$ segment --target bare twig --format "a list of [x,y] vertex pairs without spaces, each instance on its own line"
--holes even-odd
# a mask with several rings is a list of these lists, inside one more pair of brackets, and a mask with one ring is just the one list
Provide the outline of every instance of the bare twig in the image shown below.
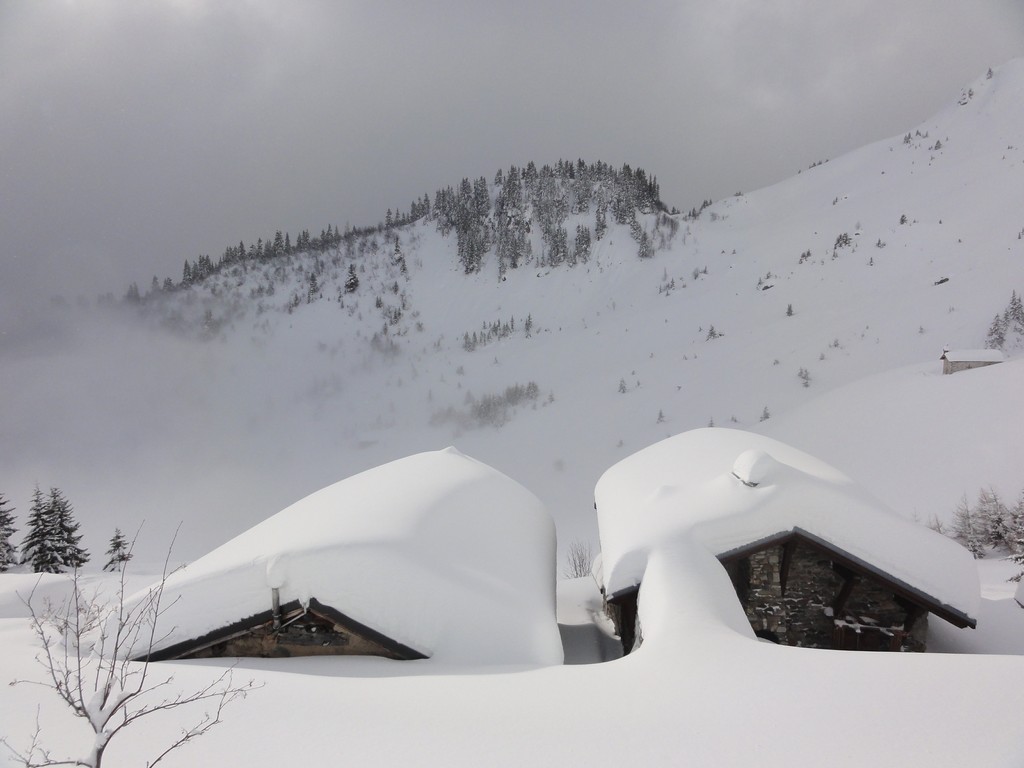
[[[251,680],[237,686],[233,680],[233,667],[224,670],[218,677],[195,691],[174,693],[157,700],[153,695],[173,684],[173,675],[152,679],[149,657],[162,637],[157,634],[157,622],[169,606],[163,605],[163,592],[170,574],[171,540],[159,582],[136,601],[126,601],[126,569],[121,570],[113,602],[104,605],[97,593],[85,596],[77,569],[72,576],[72,595],[56,608],[45,602],[42,611],[37,610],[34,601],[36,586],[24,601],[29,611],[32,629],[43,649],[36,658],[47,672],[45,681],[34,681],[55,691],[76,717],[84,718],[94,733],[93,745],[87,758],[56,758],[42,744],[39,718],[25,753],[14,749],[6,738],[0,741],[25,768],[66,765],[100,768],[103,756],[112,739],[125,728],[150,715],[201,702],[215,701],[212,711],[205,711],[197,722],[187,727],[146,765],[154,766],[170,753],[202,735],[221,722],[224,707],[258,687]],[[134,549],[134,538],[128,551]]]

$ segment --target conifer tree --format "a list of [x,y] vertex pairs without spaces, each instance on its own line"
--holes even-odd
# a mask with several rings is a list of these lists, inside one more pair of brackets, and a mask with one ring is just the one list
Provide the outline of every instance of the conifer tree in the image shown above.
[[110,541],[110,546],[106,553],[108,560],[103,569],[104,571],[117,572],[121,571],[125,565],[133,556],[129,542],[125,538],[119,528],[115,528],[115,532]]
[[344,288],[346,293],[349,294],[353,293],[359,288],[359,281],[354,264],[351,264],[348,271],[348,275],[346,279]]
[[458,258],[466,275],[480,271],[483,256],[489,246],[487,235],[486,218],[489,208],[489,200],[485,180],[481,178],[475,186],[466,177],[461,182],[455,205],[455,226],[457,241]]
[[952,520],[953,530],[953,537],[964,543],[969,536],[974,523],[973,514],[967,499],[966,494],[963,494],[954,511]]
[[1020,581],[1024,575],[1024,490],[1022,490],[1015,505],[1010,512],[1010,517],[1008,541],[1012,554],[1007,558],[1021,568],[1020,573],[1011,578],[1012,581]]
[[1021,572],[1009,579],[1010,581],[1019,582],[1024,578],[1024,532],[1021,533],[1021,540],[1022,548],[1007,558],[1021,568]]
[[599,241],[602,239],[607,229],[606,207],[603,201],[598,204],[595,215],[595,239]]
[[638,254],[639,258],[644,259],[650,258],[652,254],[651,251],[651,247],[649,237],[646,231],[643,231],[640,238],[639,243]]
[[572,259],[573,263],[584,263],[588,261],[591,249],[591,233],[589,227],[585,227],[581,224],[577,224],[575,243]]
[[9,506],[8,500],[0,493],[0,573],[7,571],[10,566],[16,564],[16,553],[11,538],[16,530],[13,524],[13,508]]
[[977,526],[973,526],[970,530],[965,546],[975,559],[984,559],[984,548],[981,535],[977,530]]
[[89,559],[89,552],[78,545],[82,537],[78,533],[79,525],[73,518],[73,508],[70,502],[57,487],[53,487],[50,492],[49,501],[49,513],[52,517],[55,537],[55,548],[57,552],[60,566],[75,569],[85,564]]
[[30,503],[27,534],[22,544],[22,562],[31,564],[34,573],[59,573],[60,563],[55,544],[55,524],[50,508],[38,486],[36,486]]
[[976,527],[986,547],[997,547],[1010,544],[1009,520],[1010,513],[994,488],[980,490],[975,510]]
[[978,517],[967,502],[965,494],[958,504],[953,516],[953,527],[954,537],[963,543],[976,559],[980,559],[984,557],[983,537],[979,522]]
[[497,191],[494,208],[496,252],[501,270],[517,268],[529,258],[531,248],[529,238],[530,221],[526,211],[526,203],[524,199],[520,173],[516,166],[511,166],[502,185]]
[[994,318],[988,332],[986,340],[986,347],[992,349],[1002,349],[1005,343],[1005,336],[1007,327],[1006,318],[997,314]]
[[397,265],[402,275],[404,276],[408,274],[407,264],[401,249],[399,237],[396,234],[394,242],[393,263]]
[[482,175],[473,183],[473,203],[474,211],[478,220],[484,220],[491,212],[490,196],[486,180]]
[[640,244],[642,237],[644,230],[637,219],[634,216],[629,223],[631,236]]
[[1017,334],[1024,335],[1024,303],[1014,289],[1012,293],[1011,299],[1004,313],[1004,332],[1010,330]]

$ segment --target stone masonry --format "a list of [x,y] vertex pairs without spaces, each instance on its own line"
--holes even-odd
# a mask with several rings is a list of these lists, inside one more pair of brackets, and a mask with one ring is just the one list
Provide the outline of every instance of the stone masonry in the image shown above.
[[924,651],[926,623],[924,615],[915,622],[911,632],[903,632],[907,611],[892,594],[866,576],[845,574],[855,582],[840,616],[833,616],[833,606],[846,581],[826,554],[799,542],[794,548],[789,568],[785,594],[782,590],[783,545],[772,546],[726,565],[752,628],[759,635],[786,645],[823,648],[835,647]]

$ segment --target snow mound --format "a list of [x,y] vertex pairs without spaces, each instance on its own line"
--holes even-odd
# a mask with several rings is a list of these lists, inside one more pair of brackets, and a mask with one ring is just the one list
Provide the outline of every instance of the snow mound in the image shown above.
[[733,466],[732,474],[749,487],[754,487],[770,483],[779,465],[770,455],[761,450],[752,449],[741,453]]
[[459,664],[559,664],[562,652],[555,616],[555,539],[553,523],[540,501],[518,483],[486,465],[451,449],[414,455],[362,472],[314,493],[245,532],[168,578],[162,602],[167,608],[157,635],[163,637],[154,652],[196,638],[270,609],[273,589],[279,590],[280,603],[318,601],[431,658]]
[[[976,616],[980,594],[977,571],[969,553],[953,541],[925,527],[899,517],[834,468],[779,441],[743,431],[713,428],[690,431],[656,443],[613,466],[600,478],[595,491],[602,549],[602,578],[606,594],[612,597],[643,582],[648,593],[648,565],[672,556],[673,552],[700,551],[716,556],[796,529],[810,534],[968,616]],[[693,592],[693,587],[670,584],[657,590],[671,596]]]

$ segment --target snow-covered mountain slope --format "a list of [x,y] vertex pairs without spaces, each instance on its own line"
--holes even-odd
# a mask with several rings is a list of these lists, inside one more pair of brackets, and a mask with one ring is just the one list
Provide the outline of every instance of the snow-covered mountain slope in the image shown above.
[[[4,405],[0,420],[0,487],[23,516],[34,484],[59,486],[75,505],[89,547],[98,554],[115,526],[131,531],[145,518],[144,553],[158,554],[182,519],[177,553],[190,560],[314,490],[390,459],[451,444],[517,479],[541,497],[557,522],[562,547],[574,538],[596,541],[591,491],[601,473],[620,458],[667,435],[707,424],[761,429],[831,461],[906,515],[948,517],[961,494],[992,483],[1012,497],[1024,484],[1013,462],[1024,450],[1024,416],[1011,400],[1024,369],[1014,363],[951,377],[938,377],[942,346],[981,347],[992,319],[1024,285],[1024,146],[1024,61],[1014,61],[973,83],[942,112],[914,129],[812,168],[769,188],[719,201],[692,218],[645,212],[636,216],[654,251],[640,260],[635,232],[612,220],[584,264],[548,266],[540,234],[532,231],[533,259],[501,273],[492,248],[478,273],[464,274],[454,233],[443,237],[429,218],[353,240],[353,247],[283,256],[256,266],[233,265],[195,285],[152,298],[139,313],[54,308],[66,321],[43,339],[8,338],[0,349]],[[594,225],[594,208],[566,214],[565,230]],[[359,288],[346,294],[349,266],[356,269]]]
[[[768,189],[724,200],[677,224],[652,211],[637,217],[656,250],[644,261],[629,225],[611,224],[584,264],[544,266],[537,231],[533,260],[502,275],[491,252],[478,273],[465,275],[453,236],[442,237],[430,220],[395,228],[407,270],[394,256],[393,241],[367,234],[364,253],[292,254],[269,263],[225,268],[198,284],[146,302],[142,314],[53,308],[41,335],[0,334],[0,489],[14,501],[22,527],[33,483],[59,486],[73,502],[96,563],[115,524],[129,531],[146,519],[135,567],[159,557],[182,519],[176,557],[194,559],[318,488],[391,459],[448,444],[501,470],[540,496],[556,519],[563,547],[574,538],[596,541],[592,489],[608,466],[669,434],[713,423],[759,430],[835,465],[907,517],[948,517],[961,494],[990,484],[1011,498],[1024,486],[1018,459],[1024,452],[1024,365],[1017,335],[1009,334],[1007,363],[948,376],[940,375],[941,347],[981,347],[992,319],[1024,285],[1024,172],[1014,137],[1024,134],[1024,60],[981,77],[939,115],[911,131],[811,169]],[[950,765],[1021,766],[1024,658],[1019,655],[1022,613],[1012,599],[984,599],[977,631],[937,627],[931,650],[985,653],[872,654],[780,647],[758,642],[728,624],[736,595],[716,560],[686,543],[653,560],[656,600],[663,638],[614,663],[507,671],[365,658],[250,659],[234,670],[261,687],[226,711],[222,725],[165,763],[274,765],[336,754],[369,765],[741,765]],[[0,686],[1,735],[25,750],[35,729],[55,756],[87,754],[93,734],[44,686]],[[44,678],[19,592],[33,589],[34,575],[0,575],[0,680]],[[109,758],[139,765],[200,718],[198,710],[178,711],[123,731]],[[167,693],[200,690],[225,669],[217,660],[174,662]],[[561,583],[559,616],[595,612],[598,598],[589,579]],[[1008,562],[983,560],[983,597],[1010,598]],[[69,589],[66,577],[45,576],[35,597],[57,600]],[[108,595],[115,577],[86,572],[83,585]],[[592,212],[567,215],[566,230],[592,220]],[[361,287],[345,293],[349,266],[355,266]],[[309,274],[318,271],[318,290],[310,296]],[[0,748],[0,766],[15,762]]]

